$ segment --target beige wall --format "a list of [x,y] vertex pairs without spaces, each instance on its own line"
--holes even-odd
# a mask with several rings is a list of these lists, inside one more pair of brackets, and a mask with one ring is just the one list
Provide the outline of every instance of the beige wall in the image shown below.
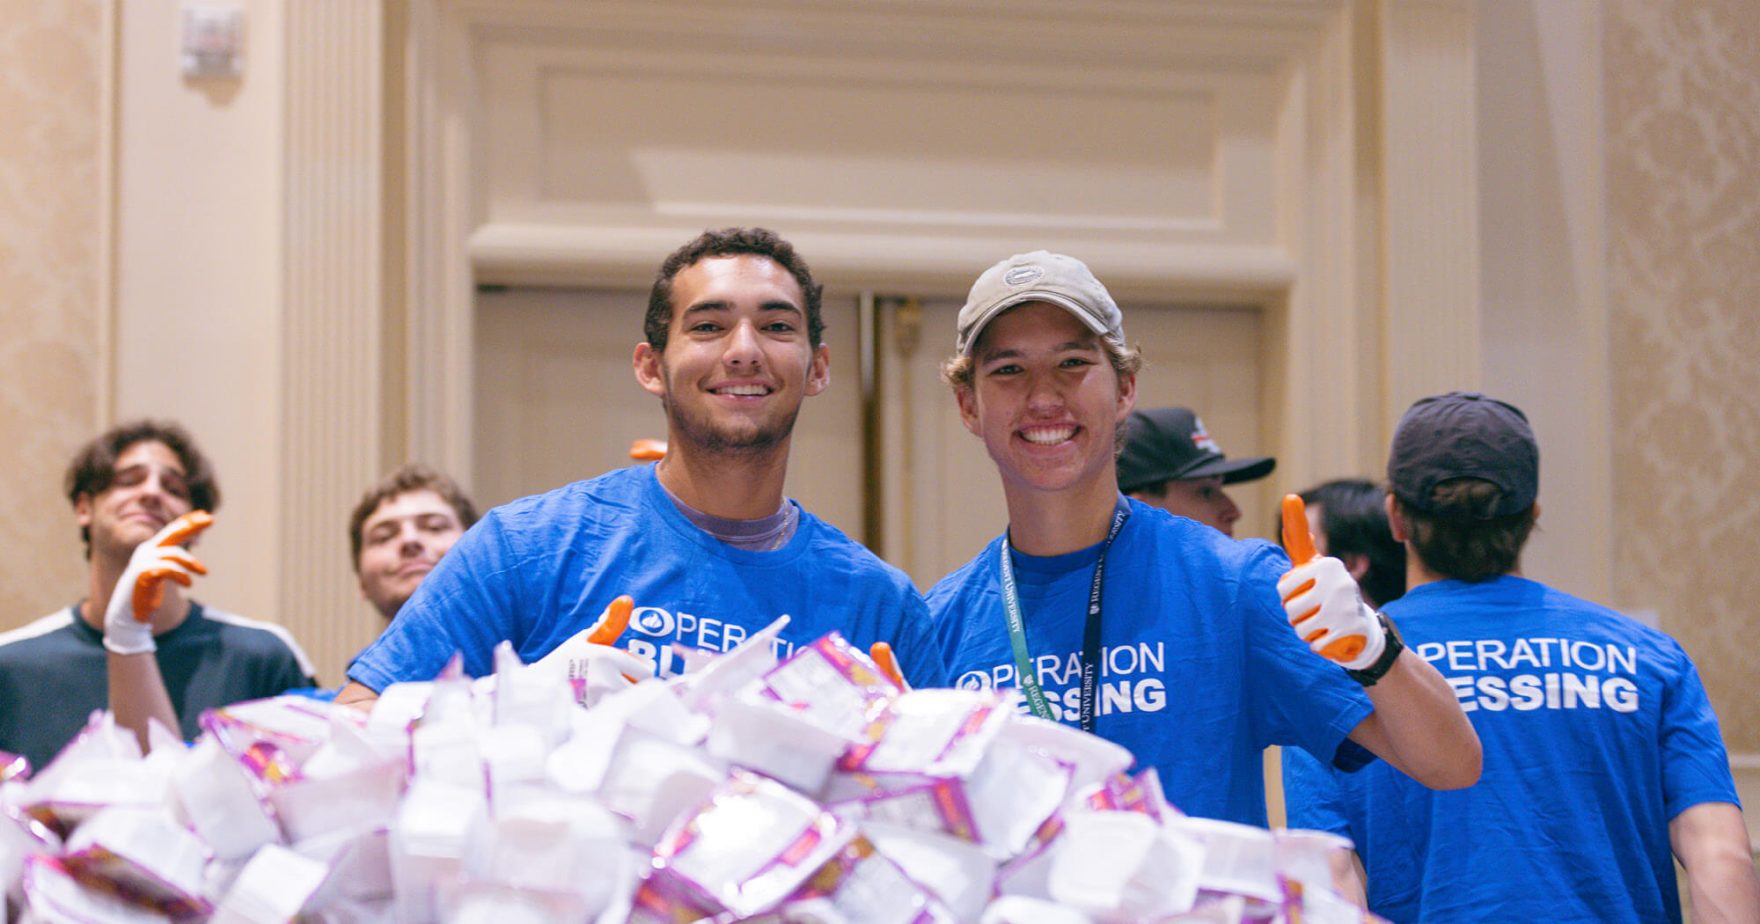
[[1608,438],[1610,393],[1606,327],[1606,270],[1599,0],[1481,0],[1475,33],[1478,143],[1480,290],[1483,390],[1521,406],[1531,420],[1541,445],[1541,527],[1523,553],[1525,574],[1576,595],[1608,602],[1612,585],[1611,451]]
[[103,24],[99,0],[0,0],[0,273],[0,474],[0,631],[72,602],[82,592],[83,578],[77,535],[60,489],[63,470],[74,449],[92,433],[97,412],[100,270],[100,83]]
[[1615,598],[1628,609],[1653,609],[1699,664],[1732,751],[1760,752],[1759,644],[1760,554],[1754,541],[1760,526],[1760,301],[1760,1],[1698,0],[1688,3],[1616,0],[1608,5],[1605,35],[1609,244],[1609,306],[1613,375]]
[[211,574],[194,590],[198,600],[257,619],[276,619],[279,561],[272,553],[279,517],[281,387],[278,342],[281,319],[280,149],[281,89],[276,3],[246,2],[248,41],[243,76],[236,80],[188,81],[181,76],[177,54],[178,5],[169,3],[120,3],[119,14],[115,379],[114,404],[118,417],[163,416],[182,421],[211,460],[223,493],[214,527],[202,536],[199,552]]

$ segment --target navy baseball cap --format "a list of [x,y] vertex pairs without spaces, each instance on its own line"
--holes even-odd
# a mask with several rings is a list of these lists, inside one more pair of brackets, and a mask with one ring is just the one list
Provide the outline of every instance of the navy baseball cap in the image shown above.
[[1538,445],[1524,412],[1510,404],[1475,392],[1456,391],[1417,400],[1402,416],[1393,439],[1387,470],[1391,489],[1401,502],[1424,513],[1439,514],[1431,498],[1435,486],[1460,478],[1480,479],[1498,487],[1503,495],[1482,517],[1488,519],[1510,516],[1528,509],[1536,501],[1538,488]]
[[1272,456],[1229,460],[1192,410],[1183,406],[1134,411],[1128,416],[1125,443],[1117,464],[1119,489],[1128,494],[1169,481],[1221,475],[1225,484],[1258,479],[1270,473],[1276,464]]

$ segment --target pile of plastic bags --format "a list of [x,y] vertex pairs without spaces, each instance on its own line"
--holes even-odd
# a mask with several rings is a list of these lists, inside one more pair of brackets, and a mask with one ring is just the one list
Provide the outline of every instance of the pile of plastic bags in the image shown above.
[[0,757],[0,876],[13,921],[418,922],[685,922],[693,920],[915,924],[919,922],[1372,921],[1332,891],[1332,869],[1349,843],[1318,832],[1281,832],[1182,816],[1164,800],[1153,771],[1128,777],[1129,753],[1096,737],[1022,714],[1012,691],[904,690],[835,634],[778,661],[771,651],[778,626],[672,680],[648,679],[626,653],[603,649],[556,670],[554,658],[528,668],[504,649],[496,676],[474,681],[452,670],[434,682],[388,687],[370,713],[289,695],[210,712],[193,747],[165,732],[147,754],[102,714],[39,774]]

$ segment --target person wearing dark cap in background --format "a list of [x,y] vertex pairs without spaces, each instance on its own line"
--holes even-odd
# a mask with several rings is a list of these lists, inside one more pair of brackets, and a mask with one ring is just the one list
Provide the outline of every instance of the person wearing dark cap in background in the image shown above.
[[1276,463],[1272,456],[1229,460],[1192,410],[1181,406],[1133,411],[1127,421],[1124,447],[1117,461],[1119,488],[1126,496],[1208,525],[1232,537],[1234,524],[1242,513],[1222,486],[1261,479],[1272,472]]
[[1538,516],[1538,446],[1525,416],[1514,406],[1475,393],[1453,392],[1414,403],[1396,429],[1388,465],[1392,533],[1407,546],[1408,591],[1385,610],[1398,620],[1407,645],[1444,672],[1484,745],[1483,776],[1477,786],[1456,792],[1430,793],[1387,767],[1372,766],[1346,778],[1310,762],[1285,762],[1289,824],[1344,833],[1356,842],[1367,870],[1369,908],[1393,921],[1681,921],[1681,910],[1671,852],[1686,870],[1694,921],[1760,921],[1760,886],[1720,730],[1692,661],[1675,640],[1613,611],[1521,577],[1519,555]]

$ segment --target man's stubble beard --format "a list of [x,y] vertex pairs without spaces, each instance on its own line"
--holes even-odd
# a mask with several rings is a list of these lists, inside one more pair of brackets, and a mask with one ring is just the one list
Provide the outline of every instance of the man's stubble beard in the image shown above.
[[759,429],[745,436],[730,434],[718,428],[712,420],[703,419],[673,402],[674,382],[669,371],[662,364],[662,373],[666,381],[666,389],[662,399],[663,410],[679,442],[684,442],[708,455],[747,457],[762,456],[782,450],[788,443],[800,411],[799,404],[773,427]]

